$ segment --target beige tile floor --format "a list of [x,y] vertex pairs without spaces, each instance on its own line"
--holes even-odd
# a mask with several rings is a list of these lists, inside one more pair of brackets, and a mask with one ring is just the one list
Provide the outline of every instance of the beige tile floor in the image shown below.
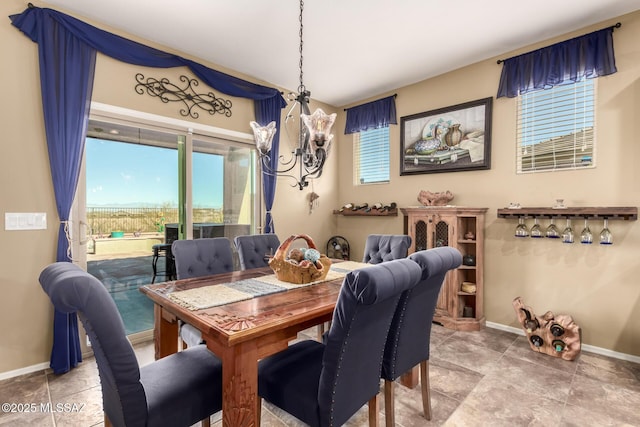
[[[491,328],[478,332],[455,332],[434,325],[430,363],[433,419],[429,422],[422,418],[419,387],[412,390],[396,386],[396,422],[400,426],[640,426],[640,365],[585,352],[575,361],[571,362],[532,352],[524,337]],[[0,413],[0,425],[15,426],[100,426],[103,422],[100,385],[94,358],[89,358],[67,374],[57,376],[46,370],[0,382],[0,403],[36,404],[36,411],[28,413]],[[261,421],[263,426],[303,426],[300,422],[265,402]],[[140,364],[153,362],[153,343],[144,343],[135,347]],[[346,424],[351,427],[368,425],[366,406]],[[42,413],[40,405],[50,403],[54,409],[61,403],[62,412]],[[305,339],[315,336],[315,331],[309,330],[298,338]],[[220,413],[211,418],[214,426],[220,426]],[[382,413],[379,421],[384,425]]]

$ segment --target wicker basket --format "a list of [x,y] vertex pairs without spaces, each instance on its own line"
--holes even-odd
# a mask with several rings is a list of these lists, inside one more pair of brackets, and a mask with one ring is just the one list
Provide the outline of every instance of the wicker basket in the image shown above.
[[298,239],[304,239],[310,249],[317,249],[312,239],[306,235],[292,235],[283,242],[278,248],[273,258],[269,261],[269,265],[272,269],[279,280],[296,284],[304,284],[325,279],[331,266],[331,260],[323,253],[316,264],[319,264],[320,268],[316,265],[312,264],[303,267],[290,262],[286,259],[291,243]]

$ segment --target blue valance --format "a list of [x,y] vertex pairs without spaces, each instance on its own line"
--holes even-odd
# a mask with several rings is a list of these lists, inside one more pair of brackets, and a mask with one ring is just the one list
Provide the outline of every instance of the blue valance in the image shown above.
[[547,89],[560,84],[579,81],[585,78],[594,78],[615,73],[616,71],[612,34],[614,27],[610,27],[504,60],[497,97],[514,97],[534,90]]
[[395,101],[396,94],[388,97],[346,109],[347,114],[346,119],[345,134],[350,134],[377,128],[387,127],[391,124],[397,124]]

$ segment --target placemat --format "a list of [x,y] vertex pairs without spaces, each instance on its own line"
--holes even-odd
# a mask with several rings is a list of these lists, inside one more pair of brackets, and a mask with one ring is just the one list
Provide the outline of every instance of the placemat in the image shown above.
[[256,297],[307,286],[344,277],[348,272],[358,268],[362,268],[371,265],[348,261],[332,265],[325,279],[304,284],[296,284],[280,281],[274,274],[250,279],[246,279],[235,282],[218,284],[182,291],[172,292],[168,296],[172,301],[192,311],[204,309],[240,301]]

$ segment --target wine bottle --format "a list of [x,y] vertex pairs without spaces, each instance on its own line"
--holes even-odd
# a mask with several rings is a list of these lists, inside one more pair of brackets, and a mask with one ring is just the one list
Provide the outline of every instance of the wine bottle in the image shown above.
[[390,202],[392,203],[383,206],[382,211],[389,211],[395,209],[397,206],[398,205],[394,202]]
[[354,206],[352,209],[354,211],[363,210],[367,208],[368,208],[368,203],[362,203],[364,204]]
[[557,339],[552,341],[552,345],[555,351],[557,352],[561,352],[566,348],[566,344],[561,340],[560,340]]
[[536,335],[532,335],[530,338],[531,343],[536,347],[542,347],[544,343],[543,339],[540,336]]
[[343,212],[343,211],[352,209],[354,205],[351,203],[347,203],[349,204],[346,204],[339,209],[339,212]]
[[532,317],[530,313],[527,309],[521,307],[521,311],[523,311],[526,317],[525,322],[524,320],[523,325],[529,334],[530,333],[539,327],[539,323],[537,319]]
[[381,203],[376,203],[370,208],[377,210],[381,210],[383,208],[383,204]]
[[564,328],[560,325],[556,323],[555,323],[551,325],[550,330],[551,332],[554,337],[559,337],[563,335],[564,333]]

